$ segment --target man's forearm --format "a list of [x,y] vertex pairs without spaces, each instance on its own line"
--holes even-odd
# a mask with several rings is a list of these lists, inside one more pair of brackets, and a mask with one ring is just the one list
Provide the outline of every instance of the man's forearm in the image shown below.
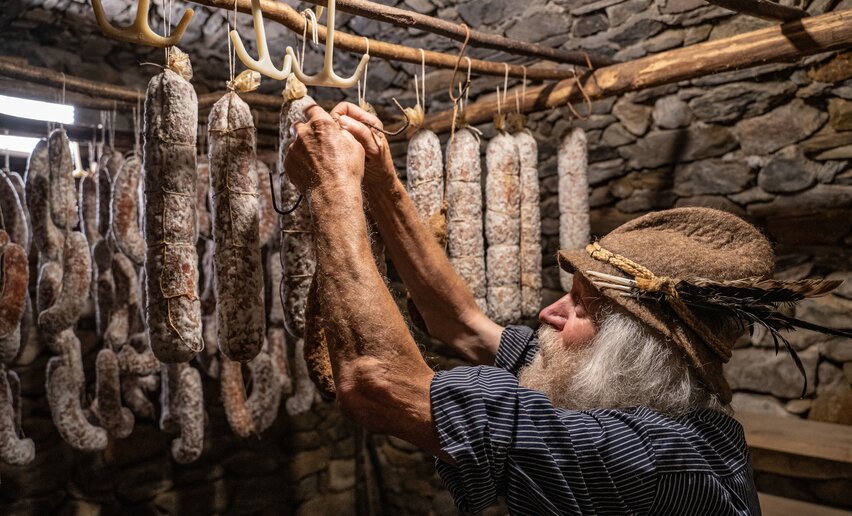
[[382,188],[367,189],[367,198],[381,235],[388,244],[387,251],[408,289],[432,336],[454,346],[471,362],[485,364],[493,363],[502,329],[481,313],[468,287],[455,271],[430,231],[421,221],[401,182],[394,180],[392,184]]
[[311,193],[311,199],[317,257],[318,293],[326,325],[330,357],[341,404],[351,417],[374,430],[393,433],[433,452],[437,452],[437,438],[432,425],[428,391],[433,373],[423,360],[392,297],[377,269],[371,253],[359,187],[320,186]]

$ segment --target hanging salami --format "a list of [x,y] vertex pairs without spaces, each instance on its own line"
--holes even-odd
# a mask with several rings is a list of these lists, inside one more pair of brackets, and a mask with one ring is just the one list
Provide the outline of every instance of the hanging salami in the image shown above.
[[167,363],[186,362],[202,349],[200,307],[197,290],[198,277],[196,192],[197,184],[196,156],[197,96],[187,79],[168,68],[149,82],[145,102],[145,136],[143,165],[145,185],[145,237],[147,248],[146,272],[147,284],[147,321],[152,350],[161,361]]
[[[587,137],[584,131],[580,128],[574,128],[562,139],[558,151],[558,201],[560,217],[559,223],[560,249],[583,249],[589,243],[590,235],[588,179],[587,175],[588,163]],[[563,290],[570,291],[572,287],[572,275],[560,269],[560,280]]]

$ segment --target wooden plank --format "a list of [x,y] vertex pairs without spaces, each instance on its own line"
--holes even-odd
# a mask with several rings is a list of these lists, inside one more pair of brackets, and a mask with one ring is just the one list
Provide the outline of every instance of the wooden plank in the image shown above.
[[709,3],[715,5],[740,13],[772,21],[781,21],[786,22],[798,20],[803,18],[809,16],[807,12],[801,9],[784,5],[768,0],[705,0]]
[[785,498],[762,493],[758,493],[760,503],[763,516],[852,516],[852,512],[793,499]]
[[[335,48],[362,54],[369,48],[370,55],[390,60],[417,64],[421,64],[421,53],[420,49],[394,44],[346,33],[338,30],[335,34]],[[264,18],[278,23],[301,35],[306,23],[305,18],[284,2],[272,0],[259,0]],[[521,78],[526,74],[528,80],[559,80],[573,76],[573,70],[564,68],[556,68],[545,66],[525,66],[508,64],[509,76]],[[189,0],[193,3],[233,11],[235,7],[240,12],[251,13],[251,0]],[[506,64],[499,62],[470,59],[472,73],[483,75],[492,75],[502,77],[506,72]],[[458,60],[458,55],[425,50],[425,62],[430,67],[454,69]],[[326,36],[326,27],[318,25],[318,39],[324,43]],[[468,59],[464,59],[462,66],[466,71]]]
[[[587,67],[587,56],[594,68],[616,63],[613,59],[591,55],[578,51],[570,51],[514,39],[473,29],[465,30],[462,24],[454,23],[427,15],[367,0],[336,0],[336,10],[348,13],[401,27],[421,30],[463,42],[469,35],[468,44],[473,47],[493,49],[512,54]],[[321,6],[327,6],[328,0],[304,0],[310,3]]]
[[835,424],[760,414],[740,413],[735,417],[743,426],[749,447],[790,454],[852,464],[852,428],[846,425]]
[[[791,61],[817,53],[848,48],[852,43],[852,9],[807,18],[730,37],[672,50],[639,59],[602,68],[584,74],[577,79],[567,79],[554,84],[528,88],[525,95],[520,96],[521,110],[526,113],[547,110],[584,100],[579,83],[587,96],[594,100],[661,85],[669,84],[722,72],[747,68],[774,62]],[[474,125],[491,120],[497,109],[497,100],[490,99],[472,103],[465,108],[465,120]],[[438,133],[451,129],[453,115],[452,109],[427,116],[424,126]],[[515,92],[509,91],[508,98],[513,100]]]

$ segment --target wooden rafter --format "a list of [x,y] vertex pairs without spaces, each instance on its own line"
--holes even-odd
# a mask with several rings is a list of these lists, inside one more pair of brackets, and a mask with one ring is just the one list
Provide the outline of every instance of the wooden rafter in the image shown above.
[[715,5],[740,13],[768,20],[786,22],[798,20],[803,18],[809,16],[807,12],[801,9],[784,5],[768,0],[705,0],[709,3]]
[[[601,68],[581,76],[576,80],[564,80],[557,83],[527,89],[526,94],[520,97],[520,109],[526,113],[551,109],[582,100],[583,96],[580,85],[587,96],[593,100],[723,72],[783,61],[792,61],[808,55],[852,47],[852,9],[812,17],[739,35],[664,52],[636,60]],[[472,103],[465,108],[465,117],[469,124],[477,124],[489,121],[497,110],[497,100],[491,99]],[[445,132],[451,128],[453,115],[452,110],[427,115],[424,126],[436,132]],[[514,99],[514,92],[509,92],[508,98]]]
[[[335,34],[335,47],[341,49],[361,54],[366,53],[368,46],[370,55],[390,60],[417,64],[421,64],[421,53],[420,49],[384,42],[350,34],[337,30]],[[572,69],[537,66],[526,67],[470,58],[471,72],[480,75],[504,76],[508,65],[509,75],[516,78],[526,77],[531,80],[559,80],[575,76]],[[276,22],[299,34],[303,32],[306,22],[304,17],[286,3],[269,0],[261,0],[260,5],[265,19]],[[455,67],[458,60],[458,55],[424,50],[425,62],[429,67],[451,69]],[[251,0],[188,0],[201,5],[233,11],[235,3],[239,12],[251,13]],[[320,41],[325,42],[326,27],[320,25],[317,30]],[[466,68],[469,60],[465,59],[462,66]]]
[[[340,11],[401,27],[418,29],[462,42],[467,39],[470,46],[497,50],[513,54],[561,63],[572,64],[587,67],[587,58],[595,68],[615,64],[615,60],[609,58],[589,55],[584,52],[564,50],[513,39],[473,29],[467,31],[459,24],[411,11],[366,0],[336,0],[336,8]],[[315,5],[326,6],[328,0],[305,0]]]

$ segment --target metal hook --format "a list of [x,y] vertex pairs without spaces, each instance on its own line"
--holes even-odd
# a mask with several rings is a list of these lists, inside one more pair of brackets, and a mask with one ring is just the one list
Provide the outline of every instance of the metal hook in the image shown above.
[[388,136],[397,136],[403,133],[410,125],[410,120],[403,107],[399,103],[396,98],[392,98],[393,102],[402,113],[404,118],[404,122],[402,126],[395,131],[387,131],[383,129],[368,123],[364,124],[373,129],[379,131],[384,134]]
[[190,9],[185,10],[180,21],[170,36],[166,37],[156,34],[150,27],[148,20],[150,5],[150,0],[138,0],[136,16],[134,21],[130,26],[120,28],[113,25],[108,21],[103,7],[102,0],[92,0],[92,5],[97,23],[103,34],[113,39],[125,42],[163,48],[171,47],[177,44],[182,37],[194,15],[194,11]]
[[306,75],[301,68],[304,63],[300,63],[292,47],[288,46],[285,51],[292,60],[292,71],[301,82],[308,86],[343,88],[350,88],[358,82],[370,57],[367,53],[362,57],[353,75],[348,78],[342,78],[335,73],[333,67],[333,58],[335,27],[335,0],[328,0],[328,10],[326,26],[327,30],[323,69],[316,75]]
[[293,59],[290,55],[286,55],[280,70],[275,67],[269,54],[263,19],[263,14],[260,5],[260,0],[251,0],[252,14],[258,52],[258,59],[256,60],[249,56],[236,28],[230,32],[230,37],[237,55],[242,63],[248,68],[276,80],[285,80],[291,73]]
[[289,215],[295,211],[300,205],[304,196],[303,194],[300,194],[293,207],[287,210],[282,210],[279,206],[275,191],[275,183],[273,173],[271,168],[268,173],[269,174],[271,194],[272,199],[273,209],[279,214],[283,216]]

